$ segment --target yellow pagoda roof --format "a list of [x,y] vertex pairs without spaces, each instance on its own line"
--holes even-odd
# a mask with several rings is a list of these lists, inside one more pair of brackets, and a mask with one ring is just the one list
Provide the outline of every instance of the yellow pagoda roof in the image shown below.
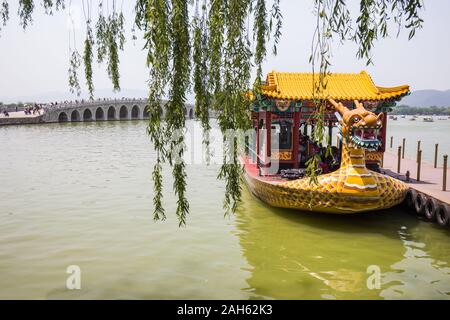
[[[313,73],[302,73],[280,72],[272,71],[267,76],[266,83],[261,85],[261,94],[270,97],[279,99],[302,100],[311,100],[315,98],[332,98],[336,100],[364,100],[369,101],[386,100],[401,97],[409,92],[409,86],[405,85],[394,87],[380,87],[375,85],[370,75],[365,70],[358,73],[332,73],[326,76],[327,85],[321,97],[313,95]],[[314,80],[318,82],[319,74],[314,74]]]

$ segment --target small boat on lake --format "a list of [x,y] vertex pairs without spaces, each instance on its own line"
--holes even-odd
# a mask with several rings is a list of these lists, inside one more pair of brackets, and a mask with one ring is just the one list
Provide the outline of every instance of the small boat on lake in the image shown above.
[[[250,93],[252,100],[251,109],[252,113],[253,139],[249,139],[246,149],[247,153],[240,158],[245,170],[245,181],[252,194],[271,206],[311,211],[341,214],[347,214],[389,208],[402,202],[406,194],[407,187],[403,182],[380,173],[379,169],[386,143],[387,112],[391,105],[409,92],[409,86],[401,86],[389,88],[375,86],[369,75],[364,71],[358,74],[331,74],[327,76],[327,88],[322,97],[315,96],[312,84],[317,76],[310,73],[281,73],[273,71],[262,84],[260,90]],[[326,109],[322,120],[328,131],[328,141],[331,141],[333,129],[337,127],[339,140],[338,146],[325,146],[312,140],[310,136],[313,128],[317,123],[315,112],[317,98],[323,99]],[[317,161],[318,172],[315,180],[304,176],[308,161]]]
[[434,121],[433,117],[424,117],[423,120],[425,122],[434,122]]

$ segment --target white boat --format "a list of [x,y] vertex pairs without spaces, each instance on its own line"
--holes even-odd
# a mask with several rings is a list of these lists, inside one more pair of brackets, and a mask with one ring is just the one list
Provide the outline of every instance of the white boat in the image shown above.
[[424,117],[423,120],[425,122],[434,122],[434,121],[433,117]]

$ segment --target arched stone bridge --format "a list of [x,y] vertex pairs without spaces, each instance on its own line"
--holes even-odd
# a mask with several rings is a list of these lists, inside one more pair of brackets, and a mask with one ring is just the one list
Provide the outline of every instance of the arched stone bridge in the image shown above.
[[[83,122],[90,121],[123,120],[127,120],[148,119],[148,113],[146,109],[147,103],[147,99],[119,99],[115,100],[98,100],[74,103],[74,102],[55,105],[49,105],[45,106],[45,112],[43,116],[43,122]],[[195,117],[194,106],[186,103],[185,108],[185,115],[187,119],[194,119]],[[163,118],[165,115],[165,108],[163,108]]]

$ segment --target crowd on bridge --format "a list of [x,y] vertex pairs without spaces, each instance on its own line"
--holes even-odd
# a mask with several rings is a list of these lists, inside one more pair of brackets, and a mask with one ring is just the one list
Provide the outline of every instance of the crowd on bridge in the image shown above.
[[74,106],[88,104],[104,102],[112,102],[125,101],[129,101],[144,100],[141,98],[127,98],[123,97],[119,99],[115,98],[100,98],[87,100],[83,99],[79,100],[78,99],[74,100],[67,100],[52,102],[46,104],[45,108],[50,109],[56,109],[65,108],[69,106]]
[[43,105],[41,104],[36,104],[36,103],[32,106],[26,106],[24,109],[25,116],[26,115],[35,115],[36,113],[40,115],[43,110]]

